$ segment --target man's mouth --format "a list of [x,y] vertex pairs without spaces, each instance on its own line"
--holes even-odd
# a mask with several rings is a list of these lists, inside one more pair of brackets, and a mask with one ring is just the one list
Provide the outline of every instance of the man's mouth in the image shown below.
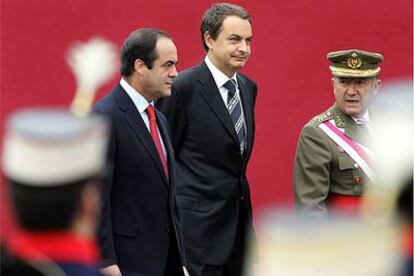
[[355,104],[359,103],[359,100],[353,99],[346,99],[345,102],[351,104]]
[[233,56],[233,58],[237,59],[235,60],[243,61],[247,59],[247,57],[245,56]]

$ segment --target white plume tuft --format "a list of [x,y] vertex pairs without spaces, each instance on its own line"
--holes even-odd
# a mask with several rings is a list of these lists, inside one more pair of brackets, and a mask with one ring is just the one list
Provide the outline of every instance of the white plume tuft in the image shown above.
[[67,60],[75,75],[78,85],[78,89],[90,91],[95,91],[100,86],[111,78],[115,71],[118,63],[117,60],[116,48],[112,43],[99,38],[92,38],[89,42],[85,43],[80,42],[76,42],[72,48],[70,48]]
[[68,50],[67,61],[71,68],[75,76],[77,83],[77,90],[75,98],[72,103],[72,110],[76,115],[83,116],[87,115],[90,111],[95,94],[98,88],[111,79],[118,66],[118,60],[116,46],[112,43],[101,38],[92,38],[87,43],[77,42]]

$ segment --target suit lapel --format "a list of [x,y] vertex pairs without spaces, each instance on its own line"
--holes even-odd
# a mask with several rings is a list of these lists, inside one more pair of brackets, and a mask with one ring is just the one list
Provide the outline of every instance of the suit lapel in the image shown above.
[[154,164],[158,171],[161,175],[165,183],[167,184],[167,182],[158,153],[150,134],[141,116],[138,112],[135,106],[132,101],[126,93],[120,85],[116,92],[116,97],[119,108],[123,111],[124,118],[129,126],[135,134],[138,143],[142,144],[150,156]]
[[165,173],[163,171],[164,181],[165,179],[165,184],[171,184],[173,182],[170,180],[174,178],[173,161],[174,163],[174,152],[172,147],[171,140],[169,133],[165,124],[163,120],[160,119],[160,116],[158,110],[156,110],[156,114],[158,127],[164,144],[167,155],[167,162],[169,174],[169,183],[165,177]]
[[232,121],[229,113],[225,105],[211,73],[206,65],[204,61],[198,66],[198,70],[197,79],[201,85],[199,91],[212,111],[217,117],[230,136],[231,136],[235,143],[239,143],[237,135]]

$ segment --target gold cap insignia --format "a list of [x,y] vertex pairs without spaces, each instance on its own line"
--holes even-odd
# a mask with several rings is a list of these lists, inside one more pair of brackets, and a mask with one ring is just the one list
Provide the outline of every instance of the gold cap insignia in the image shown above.
[[352,69],[357,69],[361,67],[362,65],[362,61],[355,52],[350,55],[352,56],[347,59],[347,66]]
[[362,50],[353,49],[351,50],[346,50],[331,52],[327,54],[327,57],[330,62],[331,63],[329,67],[331,71],[333,76],[337,77],[360,78],[367,78],[379,76],[378,75],[381,69],[380,69],[379,65],[383,60],[383,56],[378,53],[364,51]]

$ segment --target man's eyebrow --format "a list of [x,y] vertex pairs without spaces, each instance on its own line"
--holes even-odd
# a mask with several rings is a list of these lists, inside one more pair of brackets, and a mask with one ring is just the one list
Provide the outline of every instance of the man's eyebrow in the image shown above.
[[177,65],[178,64],[178,60],[167,60],[162,64],[165,65],[169,64],[173,64]]
[[[228,37],[229,38],[235,37],[236,38],[242,39],[243,37],[241,35],[232,33],[233,34],[229,34]],[[250,36],[245,38],[251,40],[253,37],[254,36]]]

